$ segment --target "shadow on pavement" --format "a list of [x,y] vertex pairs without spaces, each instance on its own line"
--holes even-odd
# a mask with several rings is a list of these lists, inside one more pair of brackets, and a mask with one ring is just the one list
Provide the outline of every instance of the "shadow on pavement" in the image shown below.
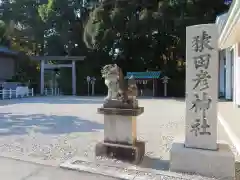
[[69,98],[61,96],[55,96],[51,97],[35,97],[14,99],[8,100],[0,100],[0,106],[4,106],[16,104],[29,104],[33,103],[52,104],[101,104],[104,102],[104,98],[102,97],[69,97]]
[[31,131],[32,131],[45,134],[62,134],[76,132],[94,132],[103,129],[103,124],[84,119],[74,116],[63,116],[51,115],[49,116],[42,114],[20,115],[8,113],[0,113],[0,136],[15,135],[20,135],[27,134]]
[[77,98],[71,97],[72,98],[59,97],[55,96],[57,97],[49,97],[31,98],[16,99],[8,100],[4,100],[4,104],[3,102],[2,104],[0,100],[0,105],[20,104],[29,104],[33,103],[51,104],[102,104],[104,100],[102,99],[104,98],[88,98],[82,97],[84,98],[75,97]]
[[170,101],[174,100],[182,102],[185,102],[185,98],[184,97],[180,98],[182,97],[177,98],[179,97],[151,97],[141,96],[143,97],[140,96],[136,98],[140,99],[155,100],[170,100]]
[[145,168],[150,168],[158,170],[162,170],[167,171],[169,170],[169,161],[167,160],[162,160],[159,158],[153,158],[148,156],[144,156],[143,162],[140,165],[140,167]]
[[24,101],[23,103],[36,103],[53,104],[102,104],[104,100],[102,99],[87,99],[83,98],[79,99],[81,98],[71,99],[73,98],[69,99],[61,98],[57,99],[57,98],[55,99],[45,99],[39,100],[32,102],[28,102]]

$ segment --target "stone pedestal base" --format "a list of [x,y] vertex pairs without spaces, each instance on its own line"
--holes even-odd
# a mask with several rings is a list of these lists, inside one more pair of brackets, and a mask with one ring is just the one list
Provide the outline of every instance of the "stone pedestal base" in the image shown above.
[[137,164],[141,162],[143,157],[145,153],[145,143],[137,141],[136,120],[137,116],[143,113],[144,109],[143,107],[133,108],[135,109],[109,108],[104,107],[98,109],[98,113],[105,115],[104,116],[104,142],[96,144],[96,156],[105,156],[116,159],[124,161],[128,161],[132,163]]
[[101,142],[96,145],[95,152],[96,156],[105,156],[111,158],[113,158],[124,161],[128,161],[134,164],[139,164],[142,160],[145,154],[145,143],[141,141],[138,141],[134,144],[136,145],[126,145],[111,143]]
[[209,177],[213,177],[226,180],[233,180],[235,176],[235,157],[228,144],[222,143],[218,143],[218,150],[216,151],[188,148],[184,147],[184,143],[179,141],[180,142],[174,142],[171,149],[170,154],[170,169],[171,171],[187,173],[195,173],[204,176]]
[[135,144],[137,138],[136,123],[136,117],[134,116],[129,116],[111,115],[104,115],[104,142],[110,143],[123,144],[127,145],[131,145]]

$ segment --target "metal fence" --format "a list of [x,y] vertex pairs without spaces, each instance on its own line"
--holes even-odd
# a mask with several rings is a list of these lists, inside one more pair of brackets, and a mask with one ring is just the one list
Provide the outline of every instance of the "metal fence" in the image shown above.
[[61,95],[60,90],[59,88],[45,88],[44,91],[45,96],[57,96]]
[[34,96],[34,90],[32,87],[31,89],[27,88],[27,91],[22,92],[17,90],[18,89],[4,89],[0,90],[0,99],[10,99],[21,98],[25,97]]

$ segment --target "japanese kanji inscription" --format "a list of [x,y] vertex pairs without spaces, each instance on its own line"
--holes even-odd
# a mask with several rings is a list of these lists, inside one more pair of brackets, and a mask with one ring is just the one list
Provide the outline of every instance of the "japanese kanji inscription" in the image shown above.
[[211,47],[210,43],[211,45],[211,40],[212,38],[208,33],[206,30],[202,30],[201,34],[194,36],[192,42],[192,47],[193,47],[195,52],[203,52],[205,48],[211,50],[215,49],[212,47]]
[[188,95],[186,99],[186,136],[185,145],[186,147],[208,149],[217,149],[217,109],[218,77],[218,50],[217,41],[218,39],[217,34],[217,29],[215,24],[202,24],[204,25],[199,25],[187,27],[186,36],[187,37],[186,42],[186,90]]

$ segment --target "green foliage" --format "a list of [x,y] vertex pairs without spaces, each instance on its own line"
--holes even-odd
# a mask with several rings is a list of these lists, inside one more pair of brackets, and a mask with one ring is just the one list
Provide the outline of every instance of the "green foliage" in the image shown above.
[[146,1],[137,0],[125,1],[111,0],[113,1],[103,1],[90,15],[84,30],[84,41],[88,48],[106,52],[113,56],[114,53],[110,54],[116,49],[120,49],[121,61],[125,61],[125,67],[132,65],[131,69],[136,66],[135,70],[142,70],[144,65],[148,68],[162,69],[166,69],[167,64],[175,64],[170,62],[166,63],[165,61],[177,61],[180,57],[184,60],[185,48],[185,26],[201,23],[212,23],[215,19],[217,14],[225,10],[226,8],[223,1],[218,1],[194,0],[184,0],[176,1],[172,0]]
[[54,0],[49,0],[47,4],[43,4],[38,7],[38,11],[39,15],[44,22],[46,22],[53,11]]
[[[155,26],[150,26],[154,23],[153,15],[155,8],[148,6],[141,5],[137,5],[137,2],[131,1],[120,2],[118,1],[108,1],[101,4],[91,12],[88,21],[85,26],[84,33],[84,41],[88,48],[93,49],[98,51],[102,51],[110,55],[111,58],[116,60],[119,66],[125,69],[131,65],[135,64],[136,70],[144,69],[144,65],[147,60],[144,56],[139,54],[140,51],[133,47],[140,47],[136,45],[142,41],[141,45],[147,44],[147,46],[153,43],[152,33],[156,29]],[[149,49],[145,47],[145,54],[150,54]],[[116,57],[115,50],[120,50]],[[132,62],[138,59],[138,63],[136,64]]]
[[19,53],[18,60],[17,58],[16,65],[16,73],[14,77],[13,76],[13,80],[19,82],[26,83],[30,82],[32,84],[37,84],[39,80],[39,74],[40,72],[38,68],[38,64],[36,61],[32,61],[28,56],[23,53]]
[[7,25],[4,21],[0,20],[0,46],[4,46],[9,48],[10,46],[11,36],[13,35],[14,25],[12,21],[10,21]]
[[[224,4],[224,0],[127,0],[105,0],[96,5],[97,0],[13,0],[2,0],[0,5],[2,12],[0,24],[0,44],[6,45],[10,42],[13,49],[21,51],[28,55],[63,55],[86,56],[86,60],[82,63],[77,63],[78,75],[77,79],[78,93],[84,93],[82,86],[86,86],[84,78],[88,75],[96,76],[100,83],[100,67],[115,60],[128,71],[145,71],[146,69],[159,70],[173,77],[181,76],[184,79],[184,68],[178,68],[178,64],[184,64],[185,54],[185,26],[202,23],[214,23],[216,15],[226,11],[228,7]],[[32,65],[30,60],[21,60],[21,67],[22,71],[29,71],[30,73],[25,72],[24,79],[32,79],[32,81],[38,81],[39,76],[38,71],[38,65]],[[61,73],[61,85],[65,86],[66,82],[71,82],[71,73],[62,68]],[[7,30],[12,19],[16,28],[13,32]],[[71,91],[71,88],[66,87],[67,91]],[[101,84],[97,87],[102,88]],[[115,50],[119,50],[116,54]]]
[[7,31],[7,27],[4,21],[0,20],[0,45],[3,46],[7,46],[8,48],[9,44],[9,38],[6,33]]
[[6,23],[5,25],[4,21],[0,20],[0,36],[2,39],[5,35],[7,27],[6,29]]

